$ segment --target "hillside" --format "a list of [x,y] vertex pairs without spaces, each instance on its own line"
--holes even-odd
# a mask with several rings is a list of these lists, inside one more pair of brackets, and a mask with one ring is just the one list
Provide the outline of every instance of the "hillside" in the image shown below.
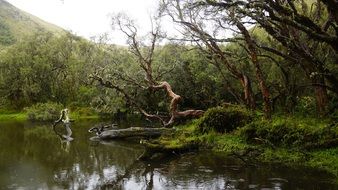
[[23,38],[24,36],[32,34],[37,31],[42,30],[49,31],[55,33],[61,33],[65,31],[62,28],[44,21],[35,16],[34,16],[19,9],[4,0],[0,0],[0,46],[6,46],[10,45]]

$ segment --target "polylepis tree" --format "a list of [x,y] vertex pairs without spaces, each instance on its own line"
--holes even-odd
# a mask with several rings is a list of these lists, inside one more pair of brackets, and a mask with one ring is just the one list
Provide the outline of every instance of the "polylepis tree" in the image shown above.
[[[122,70],[114,70],[113,73],[108,76],[97,72],[91,75],[90,77],[95,80],[104,87],[113,89],[122,95],[129,105],[135,108],[146,117],[149,119],[159,120],[163,126],[168,127],[172,125],[177,118],[190,116],[197,117],[203,114],[203,110],[198,110],[190,109],[182,111],[179,110],[179,104],[182,100],[182,97],[174,92],[172,86],[166,81],[162,80],[163,75],[169,72],[168,70],[159,71],[154,69],[153,66],[154,55],[156,47],[161,35],[159,23],[155,21],[152,21],[152,28],[149,34],[149,39],[143,39],[138,34],[138,30],[134,21],[125,15],[123,14],[119,14],[113,17],[113,27],[116,28],[126,36],[130,52],[137,64],[137,68],[144,76],[143,80],[134,76],[130,75]],[[169,107],[169,116],[164,116],[157,114],[149,114],[146,109],[145,110],[131,91],[137,91],[139,90],[148,91],[151,93],[161,90],[165,91],[170,100]],[[122,62],[117,64],[123,64]],[[104,70],[106,68],[100,68]],[[131,88],[135,90],[130,90]]]

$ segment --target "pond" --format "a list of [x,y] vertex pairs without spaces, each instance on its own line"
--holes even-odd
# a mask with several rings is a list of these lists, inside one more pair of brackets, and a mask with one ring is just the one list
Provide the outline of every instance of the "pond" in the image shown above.
[[301,168],[290,168],[264,165],[252,166],[244,165],[241,161],[230,158],[223,155],[210,152],[191,153],[155,162],[142,162],[136,160],[143,153],[143,147],[136,142],[132,140],[104,142],[95,142],[88,140],[93,134],[88,133],[88,129],[95,125],[96,121],[77,122],[72,126],[74,140],[70,142],[62,141],[53,131],[50,125],[14,122],[0,122],[0,189],[133,189],[207,189],[291,189],[322,190],[338,189],[333,176],[319,171]]

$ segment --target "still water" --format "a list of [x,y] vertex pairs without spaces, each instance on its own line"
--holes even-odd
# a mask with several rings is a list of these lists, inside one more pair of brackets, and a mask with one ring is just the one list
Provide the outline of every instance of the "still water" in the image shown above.
[[[143,153],[143,147],[134,141],[93,142],[88,139],[92,136],[87,130],[99,122],[89,121],[72,125],[74,141],[68,142],[62,141],[53,131],[50,125],[12,122],[0,122],[0,189],[123,189],[130,189],[134,190],[141,189],[262,189],[267,190],[271,189],[278,190],[298,189],[311,190],[322,190],[338,189],[334,178],[326,173],[302,168],[289,168],[263,165],[257,166],[247,166],[238,160],[210,152],[192,153],[169,159],[155,162],[142,162],[136,160]],[[61,125],[58,130],[62,130]]]

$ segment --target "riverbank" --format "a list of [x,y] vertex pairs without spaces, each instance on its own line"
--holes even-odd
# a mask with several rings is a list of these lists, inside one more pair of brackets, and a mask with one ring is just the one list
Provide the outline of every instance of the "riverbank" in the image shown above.
[[[263,119],[260,113],[252,113],[241,107],[236,108],[212,108],[200,119],[193,120],[183,125],[175,126],[176,131],[172,134],[163,136],[158,139],[142,142],[147,146],[165,153],[171,152],[177,153],[199,149],[201,150],[206,149],[225,153],[230,156],[238,158],[246,164],[265,163],[269,164],[272,163],[293,167],[297,166],[314,168],[326,171],[335,176],[338,183],[338,125],[337,121],[330,119],[301,117],[273,116],[270,121]],[[26,112],[0,112],[0,121],[9,120],[23,121],[28,120],[28,116]],[[90,112],[78,111],[71,111],[71,118],[76,120],[95,119],[100,119],[99,114],[87,114]]]
[[[24,111],[19,112],[13,111],[4,111],[0,112],[0,121],[20,121],[25,122],[23,121],[28,121],[29,119],[28,113]],[[71,118],[75,120],[91,120],[100,119],[100,118],[99,114],[95,113],[84,113],[80,110],[81,111],[77,111],[71,112],[70,117]],[[59,115],[56,115],[54,120],[58,119]]]
[[[248,119],[246,123],[236,123],[241,126],[233,128],[231,126],[221,125],[230,128],[230,131],[220,129],[219,126],[205,126],[206,119],[211,125],[218,122],[219,115],[211,114],[207,113],[201,118],[190,122],[184,125],[180,125],[175,127],[177,129],[175,133],[171,135],[163,136],[156,140],[148,142],[152,146],[156,145],[169,150],[189,150],[189,147],[194,147],[198,146],[200,150],[206,149],[210,149],[217,152],[223,152],[230,156],[238,158],[247,164],[263,163],[270,164],[279,164],[292,167],[304,167],[313,168],[325,171],[335,176],[338,183],[338,123],[328,118],[324,119],[300,117],[274,116],[271,120],[267,121],[257,114],[250,118],[240,118],[243,119]],[[227,117],[228,121],[237,122],[231,117]],[[212,121],[205,118],[212,115]],[[218,123],[224,123],[227,121],[223,120]],[[231,114],[237,118],[238,114]]]
[[0,113],[0,121],[26,121],[27,119],[28,118],[26,113],[22,112],[9,112],[5,113]]

